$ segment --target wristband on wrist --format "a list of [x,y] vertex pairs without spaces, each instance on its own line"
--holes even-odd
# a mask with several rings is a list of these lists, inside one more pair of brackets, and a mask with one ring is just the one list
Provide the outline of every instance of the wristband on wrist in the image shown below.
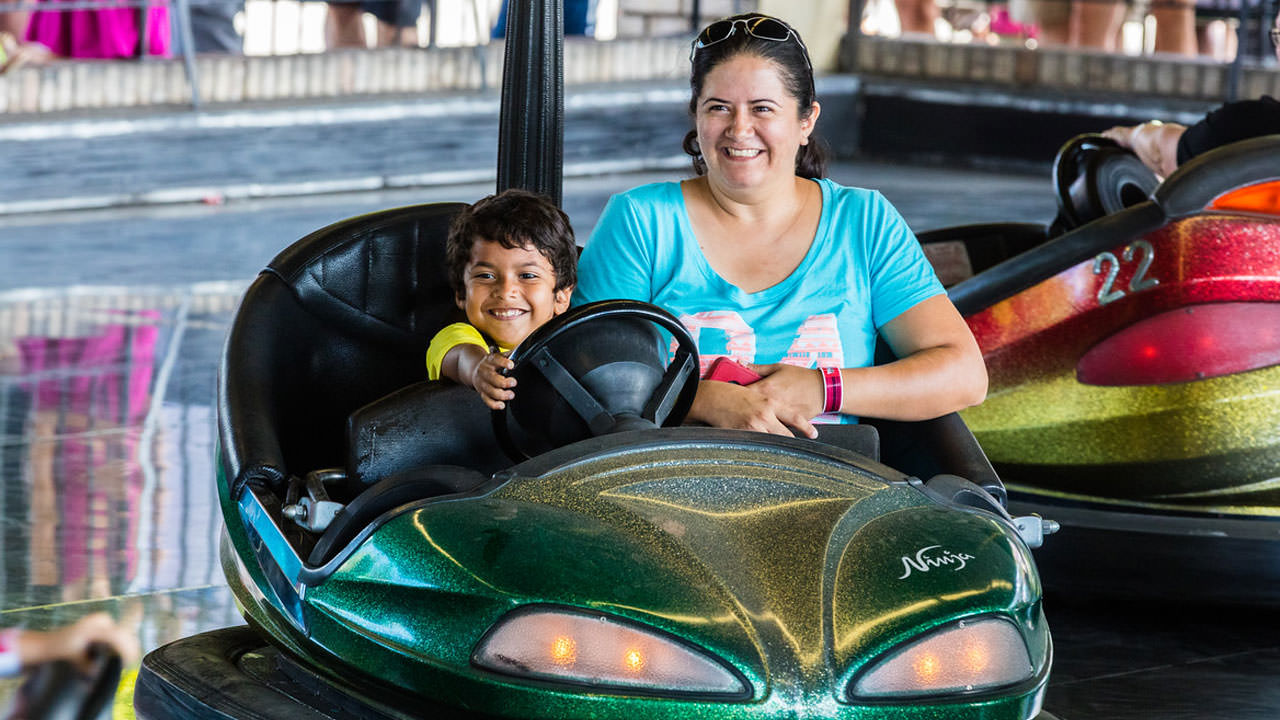
[[820,368],[824,386],[824,413],[840,413],[843,405],[842,375],[839,368],[829,367]]
[[17,675],[21,669],[21,658],[19,654],[19,637],[21,630],[15,627],[0,632],[0,677],[11,677]]

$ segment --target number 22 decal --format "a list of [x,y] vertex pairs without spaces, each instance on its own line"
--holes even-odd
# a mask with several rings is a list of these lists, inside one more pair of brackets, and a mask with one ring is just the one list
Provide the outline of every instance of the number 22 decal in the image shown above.
[[1126,247],[1120,259],[1110,252],[1104,252],[1095,257],[1092,271],[1095,275],[1104,272],[1104,266],[1110,265],[1103,282],[1097,293],[1098,305],[1106,305],[1125,296],[1127,292],[1112,288],[1120,271],[1122,261],[1127,264],[1138,258],[1138,266],[1128,284],[1128,293],[1136,293],[1159,285],[1159,280],[1153,277],[1147,277],[1147,273],[1154,259],[1154,247],[1146,240],[1138,240]]

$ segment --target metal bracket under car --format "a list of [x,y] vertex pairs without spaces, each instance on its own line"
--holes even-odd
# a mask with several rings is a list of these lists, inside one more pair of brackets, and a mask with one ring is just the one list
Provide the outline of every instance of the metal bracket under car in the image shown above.
[[949,505],[969,507],[989,512],[1001,517],[1010,523],[1030,549],[1034,549],[1043,545],[1044,537],[1060,530],[1060,524],[1053,520],[1047,520],[1036,514],[1015,517],[1010,515],[1005,506],[984,488],[960,476],[949,474],[939,474],[924,482],[912,477],[912,484],[919,483],[918,487],[928,494]]
[[346,473],[340,469],[324,469],[309,472],[304,481],[291,483],[282,513],[284,517],[306,530],[317,533],[324,532],[344,505],[330,500],[326,486],[346,479]]

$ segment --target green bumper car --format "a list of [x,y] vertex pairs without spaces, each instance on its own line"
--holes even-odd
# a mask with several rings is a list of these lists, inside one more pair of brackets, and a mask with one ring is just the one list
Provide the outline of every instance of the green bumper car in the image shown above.
[[825,426],[818,441],[680,425],[696,387],[696,347],[678,320],[652,306],[615,300],[575,309],[543,327],[515,350],[518,397],[494,417],[471,390],[421,379],[425,341],[456,312],[440,262],[447,223],[460,206],[438,203],[356,217],[318,231],[281,253],[249,288],[234,322],[220,370],[218,488],[225,525],[221,552],[227,579],[249,625],[188,638],[150,653],[139,676],[134,705],[142,718],[390,718],[429,717],[576,718],[1032,718],[1039,714],[1053,655],[1032,548],[1046,528],[1038,517],[1010,518],[999,479],[957,415],[926,422]]

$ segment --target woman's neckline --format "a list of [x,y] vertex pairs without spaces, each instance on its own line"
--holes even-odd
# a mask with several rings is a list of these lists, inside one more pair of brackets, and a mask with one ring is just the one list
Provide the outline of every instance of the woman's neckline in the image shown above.
[[[754,303],[771,301],[775,296],[788,293],[803,277],[812,263],[820,245],[820,239],[826,235],[828,222],[827,207],[830,200],[827,184],[818,179],[798,178],[807,183],[811,183],[817,191],[818,216],[814,231],[808,241],[805,252],[790,271],[773,284],[750,292],[729,280],[714,267],[705,252],[694,228],[686,186],[693,187],[693,183],[706,182],[704,178],[695,178],[691,180],[675,183],[675,190],[679,198],[680,212],[679,220],[693,242],[685,244],[686,257],[694,262],[708,279],[720,284],[730,292],[737,295],[741,301]],[[705,186],[695,191],[710,196],[710,189]],[[796,212],[795,222],[799,222],[803,209]],[[710,212],[723,212],[717,203]],[[710,203],[715,201],[708,199],[704,201]]]

